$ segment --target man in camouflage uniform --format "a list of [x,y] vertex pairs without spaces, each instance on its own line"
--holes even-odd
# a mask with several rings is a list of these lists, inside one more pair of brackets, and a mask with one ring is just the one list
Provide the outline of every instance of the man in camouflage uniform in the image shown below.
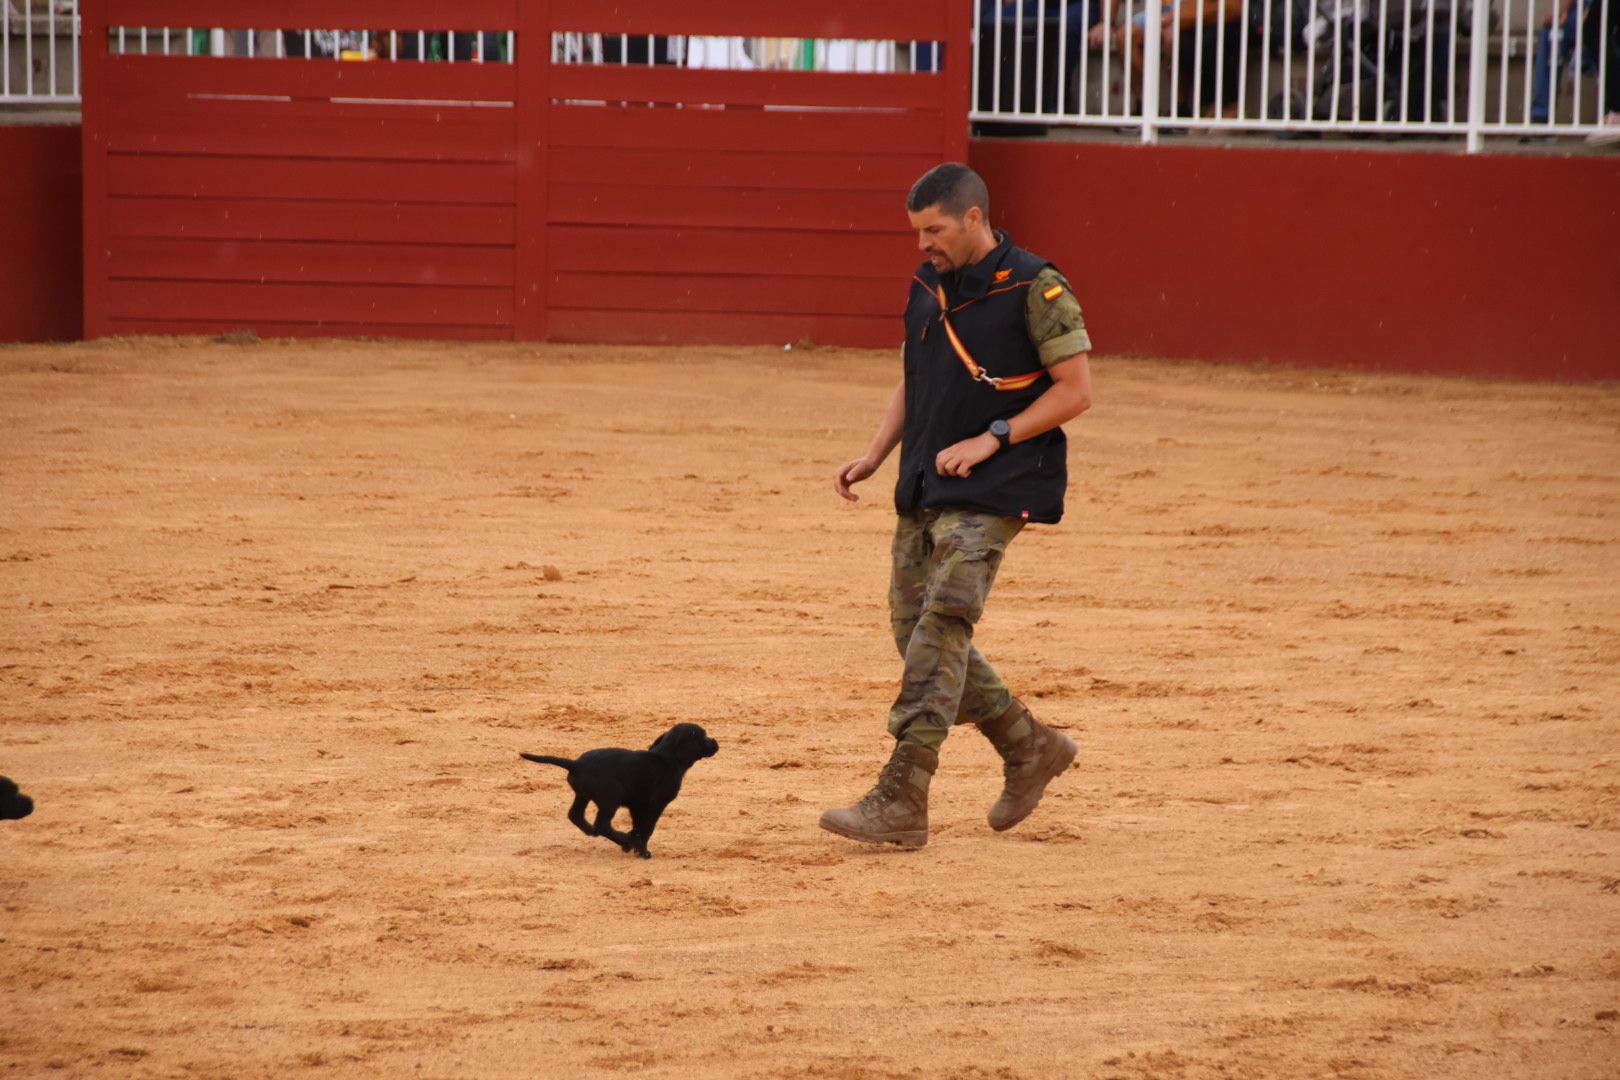
[[920,848],[927,840],[927,793],[941,746],[953,723],[973,723],[988,737],[1004,761],[1004,790],[987,817],[994,830],[1011,829],[1034,809],[1050,780],[1069,768],[1078,750],[1072,739],[1040,723],[1009,691],[971,640],[1006,547],[1028,522],[1056,523],[1062,515],[1066,483],[1066,441],[1060,426],[1090,407],[1089,340],[1080,309],[1061,274],[1044,260],[1020,249],[988,225],[988,195],[982,180],[963,164],[947,163],[929,171],[911,188],[907,213],[926,258],[914,277],[905,316],[904,372],[865,455],[841,465],[834,482],[839,495],[854,501],[851,485],[870,477],[897,446],[901,448],[890,604],[894,638],[905,660],[900,690],[887,723],[897,743],[873,790],[854,805],[824,812],[821,827],[852,839]]

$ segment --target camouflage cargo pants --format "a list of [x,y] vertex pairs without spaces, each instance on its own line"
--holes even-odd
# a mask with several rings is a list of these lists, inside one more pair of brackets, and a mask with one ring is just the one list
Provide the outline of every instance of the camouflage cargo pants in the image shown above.
[[1022,520],[973,511],[929,510],[899,517],[893,543],[890,606],[893,637],[905,660],[901,689],[890,714],[888,729],[896,738],[938,750],[954,723],[995,719],[1008,709],[1012,697],[1003,682],[972,643],[973,628],[980,616],[1008,543],[1024,528]]

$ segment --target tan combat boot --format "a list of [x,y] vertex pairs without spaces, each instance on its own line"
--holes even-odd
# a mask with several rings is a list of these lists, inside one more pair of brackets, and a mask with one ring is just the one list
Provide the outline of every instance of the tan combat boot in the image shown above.
[[1038,804],[1048,783],[1067,769],[1077,755],[1078,745],[1067,736],[1040,723],[1015,697],[1010,707],[1000,718],[977,725],[1004,760],[1004,790],[987,815],[988,824],[997,832],[1009,829],[1026,818]]
[[871,791],[854,806],[828,810],[820,818],[821,827],[844,837],[868,843],[892,843],[911,849],[926,845],[928,831],[927,798],[929,783],[938,763],[938,752],[913,743],[899,742]]

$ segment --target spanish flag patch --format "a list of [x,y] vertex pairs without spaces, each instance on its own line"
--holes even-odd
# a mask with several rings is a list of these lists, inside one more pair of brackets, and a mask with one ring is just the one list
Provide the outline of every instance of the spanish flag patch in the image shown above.
[[1043,291],[1042,296],[1047,302],[1052,302],[1064,294],[1065,290],[1061,284],[1055,284]]

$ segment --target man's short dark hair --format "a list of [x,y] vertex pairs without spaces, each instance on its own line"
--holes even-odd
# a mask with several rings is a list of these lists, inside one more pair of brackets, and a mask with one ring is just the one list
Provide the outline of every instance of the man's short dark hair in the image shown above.
[[981,177],[966,165],[949,161],[931,169],[912,186],[907,201],[907,211],[915,212],[934,206],[954,218],[961,219],[970,207],[977,206],[988,219],[989,197],[987,188]]

